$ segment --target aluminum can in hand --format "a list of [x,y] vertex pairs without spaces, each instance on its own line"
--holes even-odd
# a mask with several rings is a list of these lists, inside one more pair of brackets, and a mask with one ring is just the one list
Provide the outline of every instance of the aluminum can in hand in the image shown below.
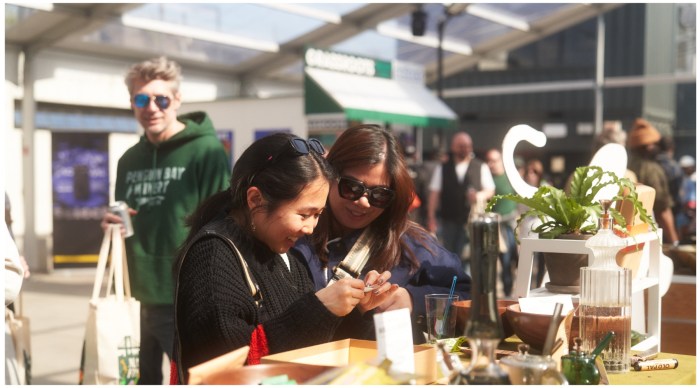
[[123,201],[115,201],[110,207],[110,212],[120,217],[124,226],[125,230],[125,238],[131,237],[134,233],[130,215],[128,211],[128,205]]

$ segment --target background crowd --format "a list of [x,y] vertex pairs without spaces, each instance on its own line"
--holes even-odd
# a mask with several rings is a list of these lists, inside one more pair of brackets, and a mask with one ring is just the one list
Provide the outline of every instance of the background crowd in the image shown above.
[[[500,150],[481,148],[479,138],[474,139],[465,132],[459,132],[453,136],[448,154],[438,154],[424,163],[412,166],[416,189],[421,201],[421,207],[413,211],[412,217],[436,235],[446,248],[459,255],[467,272],[469,267],[468,236],[464,224],[468,219],[470,212],[483,211],[481,204],[495,194],[504,194],[514,191],[504,173]],[[605,144],[614,143],[625,146],[628,154],[628,168],[625,176],[634,182],[652,187],[656,192],[653,210],[656,222],[664,230],[663,243],[671,248],[684,244],[696,244],[696,191],[695,158],[689,155],[675,156],[672,138],[663,135],[649,122],[640,118],[631,123],[626,132],[621,122],[605,122],[602,131],[594,138],[591,155]],[[526,210],[525,206],[501,200],[494,210],[501,214],[502,222],[503,245],[501,249],[499,293],[503,296],[510,296],[518,260],[518,252],[512,230],[519,215]],[[524,181],[534,187],[554,184],[542,160],[515,155],[515,163]],[[537,251],[533,273],[533,284],[541,284],[544,273],[544,261]],[[530,229],[536,219],[527,219],[520,225],[519,236],[525,237],[531,234]],[[477,173],[468,166],[481,165],[487,169],[480,168]],[[450,176],[442,181],[446,170],[450,170]],[[443,196],[446,191],[451,197]],[[457,198],[467,198],[463,202]]]

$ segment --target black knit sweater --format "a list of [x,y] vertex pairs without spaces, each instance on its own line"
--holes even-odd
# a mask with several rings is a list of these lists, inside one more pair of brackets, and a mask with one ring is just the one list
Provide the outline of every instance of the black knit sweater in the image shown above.
[[177,288],[176,321],[181,347],[181,366],[184,370],[218,356],[250,344],[253,331],[261,324],[266,338],[270,354],[330,341],[341,320],[326,309],[314,293],[314,287],[304,266],[295,257],[289,256],[290,270],[279,255],[271,251],[263,244],[246,238],[229,218],[209,223],[204,229],[215,230],[231,239],[236,245],[249,266],[251,274],[259,286],[263,299],[261,305],[257,307],[246,282],[241,264],[225,241],[213,236],[202,236],[191,246],[180,268]]

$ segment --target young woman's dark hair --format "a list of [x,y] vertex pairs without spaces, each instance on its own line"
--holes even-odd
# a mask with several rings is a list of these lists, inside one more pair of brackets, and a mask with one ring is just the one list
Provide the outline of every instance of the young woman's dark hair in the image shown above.
[[[328,153],[326,158],[340,177],[346,169],[361,166],[368,166],[385,163],[390,180],[390,188],[395,191],[395,197],[381,215],[369,225],[371,253],[366,267],[380,271],[390,270],[401,263],[403,251],[405,254],[412,272],[416,270],[419,265],[411,249],[406,249],[405,244],[401,239],[404,233],[419,240],[425,239],[428,235],[419,225],[408,219],[408,213],[415,194],[414,184],[397,140],[390,132],[376,125],[360,125],[347,130],[336,141]],[[327,207],[325,212],[321,215],[318,226],[313,236],[313,244],[323,264],[328,263],[328,254],[325,247],[333,226],[329,221],[333,219],[331,207]]]
[[[256,141],[248,147],[234,165],[230,181],[230,187],[210,197],[200,204],[195,212],[187,218],[186,223],[190,230],[183,247],[196,235],[198,231],[210,221],[224,212],[232,217],[245,231],[250,232],[251,212],[264,210],[271,213],[285,202],[295,199],[309,183],[321,176],[332,182],[336,176],[334,171],[324,157],[307,145],[307,154],[300,155],[290,142],[303,140],[294,135],[286,133],[276,133]],[[267,202],[266,208],[247,209],[246,192],[252,186],[259,188]]]

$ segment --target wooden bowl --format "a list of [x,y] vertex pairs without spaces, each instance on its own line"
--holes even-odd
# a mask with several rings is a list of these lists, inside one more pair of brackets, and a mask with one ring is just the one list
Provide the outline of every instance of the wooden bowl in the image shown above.
[[295,380],[298,385],[336,367],[329,366],[285,363],[279,364],[262,364],[242,367],[237,369],[225,371],[207,376],[201,383],[205,385],[258,385],[265,379],[272,377],[283,375],[287,375],[289,380]]
[[[456,336],[462,336],[466,327],[466,322],[470,319],[471,313],[471,300],[461,300],[453,303],[452,308],[454,308],[457,314],[456,323]],[[503,327],[504,335],[503,339],[510,337],[514,334],[513,328],[511,326],[505,316],[506,308],[511,305],[517,303],[517,300],[497,300],[497,305]]]
[[[533,349],[542,350],[546,337],[552,315],[550,314],[543,314],[525,313],[520,310],[520,307],[518,303],[507,306],[505,314],[515,333],[521,341],[527,344]],[[572,325],[566,328],[568,342],[572,343]]]
[[677,268],[680,267],[686,267],[691,268],[693,272],[695,272],[696,266],[697,251],[695,245],[685,244],[674,248],[669,244],[664,244],[663,249],[664,254],[672,259]]

